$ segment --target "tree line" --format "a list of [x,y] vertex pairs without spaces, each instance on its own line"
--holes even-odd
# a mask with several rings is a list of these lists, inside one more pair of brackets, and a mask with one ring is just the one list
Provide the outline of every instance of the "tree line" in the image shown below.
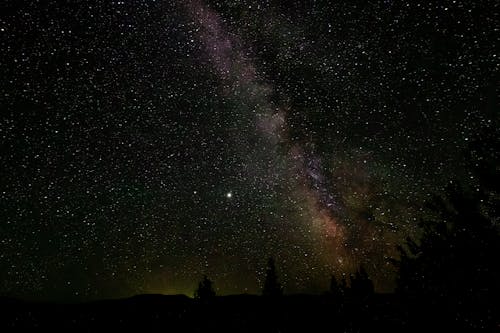
[[[452,180],[442,193],[433,196],[425,205],[425,216],[418,221],[421,232],[418,238],[407,238],[405,242],[398,247],[399,257],[392,260],[397,270],[397,284],[394,294],[405,302],[419,305],[415,311],[422,311],[428,313],[435,311],[446,312],[453,320],[470,323],[482,321],[486,318],[493,319],[499,314],[500,284],[500,222],[499,218],[500,202],[500,178],[499,153],[495,147],[500,146],[498,136],[494,134],[484,136],[485,143],[472,145],[469,152],[470,170],[470,177],[475,180],[474,184],[464,185]],[[354,273],[338,281],[336,277],[332,276],[328,294],[340,300],[347,298],[366,302],[374,292],[373,283],[363,266]],[[275,297],[283,295],[283,288],[279,282],[274,260],[270,257],[262,290],[262,296]],[[198,287],[195,296],[201,299],[215,296],[212,283],[206,276]]]

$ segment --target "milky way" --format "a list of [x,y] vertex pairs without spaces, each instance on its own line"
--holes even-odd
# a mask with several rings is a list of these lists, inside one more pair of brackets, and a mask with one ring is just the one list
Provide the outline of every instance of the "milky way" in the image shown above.
[[489,14],[496,4],[487,0],[478,4],[458,1],[437,3],[370,1],[363,4],[346,1],[147,1],[131,0],[66,5],[56,1],[36,2],[7,1],[0,25],[2,57],[1,103],[4,116],[1,123],[0,244],[0,294],[43,299],[89,299],[127,296],[140,293],[192,293],[204,273],[214,281],[218,294],[260,293],[267,257],[274,257],[285,292],[324,292],[333,273],[339,277],[364,266],[381,292],[394,288],[394,268],[389,262],[406,236],[415,234],[423,201],[454,178],[473,183],[463,152],[482,130],[498,127],[496,107],[498,56],[490,41],[497,28]]
[[[312,236],[313,242],[321,242],[326,238],[330,238],[342,248],[344,240],[331,210],[334,206],[333,197],[325,189],[318,158],[304,153],[304,148],[298,145],[292,145],[289,152],[278,151],[279,146],[289,144],[286,117],[286,106],[278,105],[270,101],[270,96],[273,92],[273,87],[265,83],[264,79],[259,79],[259,73],[249,56],[245,56],[243,41],[234,35],[230,36],[225,29],[218,14],[200,2],[190,2],[187,6],[191,16],[200,25],[199,36],[202,41],[210,61],[216,69],[230,99],[233,95],[237,102],[245,105],[255,129],[248,134],[256,137],[258,144],[244,146],[249,150],[242,153],[249,157],[245,164],[246,168],[243,177],[249,178],[255,189],[260,183],[266,187],[265,191],[274,191],[278,188],[285,189],[289,196],[286,200],[293,202],[298,210],[309,212],[305,217],[283,216],[288,219],[297,219],[292,223],[301,223],[307,232],[313,230],[317,235]],[[327,257],[333,257],[339,262],[343,262],[339,251],[326,242],[319,250],[328,253]],[[320,261],[324,266],[323,275],[335,271],[335,265]],[[299,256],[308,256],[307,252],[285,250],[286,257],[293,253]],[[318,257],[318,248],[306,249],[312,253],[308,254],[313,258]],[[274,249],[269,255],[279,255],[282,250]],[[255,163],[266,161],[267,165],[263,168]],[[300,237],[310,238],[305,234],[301,233]],[[294,243],[284,245],[293,248]],[[259,170],[258,175],[252,170]],[[307,275],[307,271],[299,273]]]
[[[232,98],[248,113],[243,116],[250,118],[250,126],[255,127],[248,135],[257,137],[255,145],[244,144],[242,152],[247,157],[242,177],[256,189],[260,186],[265,186],[264,191],[285,191],[288,195],[284,202],[278,201],[280,206],[294,205],[295,214],[286,214],[281,217],[299,224],[301,229],[295,229],[298,235],[314,245],[295,252],[296,244],[292,243],[283,245],[291,249],[272,249],[268,255],[278,255],[278,259],[285,261],[292,256],[306,257],[306,268],[294,273],[308,277],[309,265],[318,268],[324,278],[331,274],[348,274],[356,270],[358,265],[366,263],[365,248],[373,245],[362,244],[360,249],[351,244],[346,230],[345,219],[341,212],[341,203],[336,201],[328,186],[326,178],[323,174],[322,160],[315,152],[312,144],[291,143],[286,120],[289,106],[273,103],[270,96],[274,93],[274,87],[266,82],[251,59],[252,55],[245,52],[244,42],[237,35],[228,33],[218,14],[198,1],[188,2],[187,8],[190,16],[199,24],[198,37],[202,40],[206,55],[218,74],[227,98]],[[375,239],[365,226],[356,225],[356,238],[366,239],[368,243]],[[377,246],[375,262],[379,263],[384,256],[388,246]],[[288,147],[287,151],[279,150],[280,145]],[[263,161],[267,162],[265,166],[257,165]],[[294,262],[293,267],[301,266]],[[389,242],[389,248],[395,244]],[[236,140],[235,145],[241,143]]]

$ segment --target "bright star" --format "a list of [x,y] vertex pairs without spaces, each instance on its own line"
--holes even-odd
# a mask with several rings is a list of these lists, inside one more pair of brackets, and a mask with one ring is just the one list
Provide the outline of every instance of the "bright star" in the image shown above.
[[226,195],[227,198],[231,198],[232,197],[232,193],[230,192],[229,191]]

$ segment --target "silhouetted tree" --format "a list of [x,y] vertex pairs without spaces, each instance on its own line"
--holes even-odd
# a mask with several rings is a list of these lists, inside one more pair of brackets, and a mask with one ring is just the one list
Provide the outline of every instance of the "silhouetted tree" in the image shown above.
[[208,299],[213,297],[216,295],[214,290],[213,289],[213,282],[205,275],[203,279],[199,284],[194,296],[195,296],[196,299]]
[[348,287],[347,285],[347,281],[345,276],[344,274],[341,280],[340,286],[342,289],[344,294]]
[[500,296],[500,265],[497,257],[500,252],[500,231],[499,226],[500,204],[500,152],[497,148],[500,144],[500,136],[497,124],[478,132],[465,154],[467,158],[467,188],[453,181],[441,195],[436,195],[426,206],[428,215],[420,221],[421,236],[417,239],[408,238],[404,246],[399,247],[400,259],[395,262],[399,272],[397,291],[403,295],[425,302],[435,309],[447,309],[449,318],[475,328],[485,327],[487,322],[496,324],[493,318],[497,315]]
[[360,266],[354,275],[350,274],[350,292],[353,297],[360,300],[364,300],[369,297],[374,293],[374,286],[372,281],[363,266]]
[[334,295],[339,294],[340,286],[340,285],[337,280],[335,276],[333,274],[330,281],[330,293]]
[[266,272],[266,276],[263,288],[263,296],[282,296],[283,292],[281,285],[278,281],[275,265],[273,258],[269,258]]
[[500,151],[498,148],[500,145],[500,121],[497,120],[495,124],[490,128],[486,128],[477,133],[477,138],[471,141],[466,154],[467,160],[467,164],[470,170],[469,174],[470,178],[475,179],[476,182],[474,191],[481,201],[484,207],[484,212],[494,224],[498,225],[500,214]]
[[402,294],[429,302],[434,305],[447,309],[451,318],[473,326],[492,318],[494,310],[489,304],[498,304],[500,273],[498,257],[500,253],[500,238],[494,210],[490,210],[486,204],[491,204],[484,199],[494,197],[491,192],[487,195],[476,190],[467,191],[457,184],[451,184],[444,195],[435,197],[429,204],[429,217],[421,221],[422,235],[419,240],[407,239],[405,246],[399,246],[400,260],[396,261],[399,272],[397,291]]
[[330,289],[329,291],[331,295],[335,298],[340,298],[344,296],[344,295],[345,290],[346,286],[342,284],[345,283],[345,278],[343,279],[341,283],[339,283],[334,275],[332,275],[330,282]]

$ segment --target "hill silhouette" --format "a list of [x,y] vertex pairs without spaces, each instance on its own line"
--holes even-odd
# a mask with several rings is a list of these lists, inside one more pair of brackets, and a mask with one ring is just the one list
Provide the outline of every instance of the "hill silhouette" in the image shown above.
[[405,323],[401,320],[406,316],[394,306],[394,295],[377,295],[369,303],[361,304],[349,300],[341,302],[327,295],[288,295],[277,298],[273,298],[250,295],[217,296],[210,299],[201,301],[182,295],[139,295],[127,299],[107,300],[75,304],[69,304],[15,301],[11,299],[2,299],[0,305],[2,309],[1,322],[2,331],[12,331],[37,330],[82,332],[107,330],[120,331],[163,332],[168,331],[183,332],[291,332],[320,331],[324,327],[346,330],[366,330],[378,327],[396,331],[405,327]]

